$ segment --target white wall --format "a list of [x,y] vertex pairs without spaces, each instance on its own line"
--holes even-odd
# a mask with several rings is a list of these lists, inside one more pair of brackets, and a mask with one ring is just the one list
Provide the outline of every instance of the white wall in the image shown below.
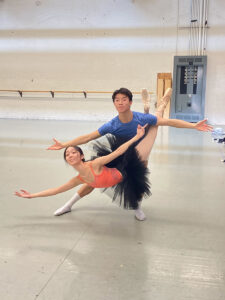
[[[156,73],[161,72],[172,72],[174,55],[188,54],[189,36],[188,29],[180,29],[176,27],[189,26],[190,8],[190,1],[172,0],[145,0],[69,0],[65,1],[57,0],[10,0],[0,0],[0,69],[0,89],[61,90],[113,90],[122,86],[128,87],[132,90],[139,90],[143,87],[156,91]],[[223,14],[225,7],[223,0],[209,0],[210,4],[209,17],[209,25],[207,46],[208,64],[206,100],[206,116],[215,124],[225,123],[225,107],[222,92],[225,75],[225,50],[224,27],[225,21]]]

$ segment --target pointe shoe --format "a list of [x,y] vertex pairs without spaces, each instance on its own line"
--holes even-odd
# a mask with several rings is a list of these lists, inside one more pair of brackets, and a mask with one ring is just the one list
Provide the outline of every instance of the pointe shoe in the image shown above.
[[144,87],[141,91],[142,99],[142,101],[144,105],[144,113],[149,113],[150,107],[150,96],[147,89],[145,88]]
[[166,107],[171,98],[172,94],[172,88],[167,88],[167,89],[164,94],[160,101],[158,106],[157,107],[157,111],[163,111]]
[[171,98],[172,94],[172,88],[167,88],[160,102],[160,106],[162,102],[163,103],[166,105],[167,105]]
[[136,210],[135,211],[135,218],[140,221],[144,221],[146,218],[146,217],[143,211],[139,208]]
[[162,98],[164,101],[165,98],[169,98],[170,99],[172,95],[172,88],[167,88]]

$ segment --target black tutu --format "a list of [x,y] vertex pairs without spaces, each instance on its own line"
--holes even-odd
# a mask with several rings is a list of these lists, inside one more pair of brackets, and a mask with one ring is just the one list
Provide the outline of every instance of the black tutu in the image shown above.
[[[112,187],[103,189],[103,192],[110,196],[113,202],[117,202],[121,206],[126,209],[138,209],[138,204],[142,199],[144,197],[151,195],[150,187],[150,183],[148,179],[149,175],[149,170],[140,159],[135,147],[138,143],[133,143],[124,154],[118,157],[114,160],[107,164],[106,167],[113,168],[117,168],[121,173],[123,177],[122,181],[116,185]],[[114,151],[122,144],[127,140],[116,137],[112,135],[106,135],[107,143],[108,144],[97,141],[92,144],[94,154],[91,159],[107,155]]]

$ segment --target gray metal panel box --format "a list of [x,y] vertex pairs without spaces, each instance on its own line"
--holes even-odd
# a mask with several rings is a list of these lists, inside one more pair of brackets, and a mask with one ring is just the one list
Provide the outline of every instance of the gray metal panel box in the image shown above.
[[173,94],[172,98],[171,107],[170,117],[176,119],[180,119],[191,122],[197,122],[204,118],[205,100],[206,74],[207,56],[175,56],[174,59],[173,82]]

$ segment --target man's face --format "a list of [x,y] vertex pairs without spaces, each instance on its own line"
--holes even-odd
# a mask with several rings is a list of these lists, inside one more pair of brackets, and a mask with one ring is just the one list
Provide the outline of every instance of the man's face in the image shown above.
[[118,112],[119,113],[123,113],[129,111],[132,104],[132,101],[129,101],[129,99],[126,95],[122,94],[117,94],[114,100],[114,105],[116,109]]

